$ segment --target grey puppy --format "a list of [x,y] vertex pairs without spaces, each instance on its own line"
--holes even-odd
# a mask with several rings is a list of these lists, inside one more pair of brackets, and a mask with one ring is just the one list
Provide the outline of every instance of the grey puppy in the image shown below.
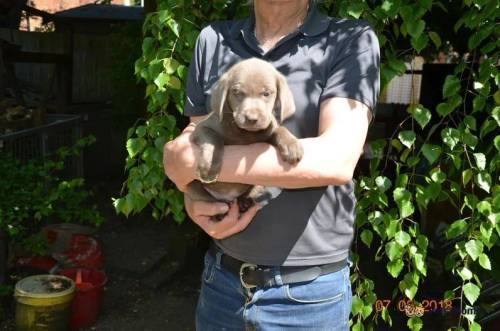
[[[216,182],[221,169],[224,145],[243,145],[261,142],[266,142],[276,147],[282,159],[286,162],[293,165],[299,162],[303,154],[303,149],[298,139],[280,124],[295,112],[295,106],[292,94],[283,75],[267,62],[256,58],[251,58],[237,63],[221,76],[214,87],[211,99],[211,112],[207,118],[197,124],[192,136],[193,142],[199,147],[201,152],[197,168],[197,174],[201,181],[194,181],[188,185],[187,194],[191,199],[212,202],[219,201],[230,202],[238,199],[240,212],[246,211],[264,192],[263,187],[237,183]],[[216,219],[221,219],[224,215],[217,215]]]

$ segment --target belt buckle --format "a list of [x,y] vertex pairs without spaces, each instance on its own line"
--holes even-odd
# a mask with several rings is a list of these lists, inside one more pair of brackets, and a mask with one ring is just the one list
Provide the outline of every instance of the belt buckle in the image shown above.
[[246,283],[243,279],[244,270],[247,268],[252,268],[250,269],[255,270],[257,267],[257,265],[249,263],[242,263],[239,271],[240,282],[244,288],[249,289],[251,289],[257,287],[257,285],[251,285]]

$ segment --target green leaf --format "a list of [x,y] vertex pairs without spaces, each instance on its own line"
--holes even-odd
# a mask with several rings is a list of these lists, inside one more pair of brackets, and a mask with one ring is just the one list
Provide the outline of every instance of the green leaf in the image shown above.
[[458,273],[462,279],[462,280],[466,281],[472,279],[473,275],[471,271],[466,267],[462,267],[458,272]]
[[438,105],[437,104],[436,110],[440,116],[444,117],[453,111],[454,108],[448,103],[447,102],[443,102]]
[[477,299],[479,297],[480,291],[479,287],[473,283],[469,282],[463,286],[463,290],[464,294],[469,302],[472,304],[474,304],[474,303]]
[[424,21],[420,19],[420,20],[406,22],[406,25],[408,33],[414,38],[418,38],[421,35],[425,28],[425,21]]
[[493,29],[492,25],[484,27],[484,26],[480,29],[478,29],[476,33],[473,33],[470,37],[468,41],[468,46],[471,51],[473,49],[480,45],[482,41],[490,35],[493,30]]
[[373,308],[372,304],[368,304],[363,306],[362,312],[361,316],[362,314],[363,319],[365,319],[372,313],[373,309]]
[[360,3],[351,3],[348,8],[347,12],[348,14],[356,19],[360,19],[359,18],[362,14],[365,8],[364,3],[358,2]]
[[485,200],[481,201],[476,205],[477,210],[482,214],[486,216],[487,216],[492,213],[492,208],[491,204],[487,201],[483,201]]
[[170,75],[174,74],[179,66],[179,62],[176,60],[172,58],[168,58],[163,61],[163,65],[167,74]]
[[402,292],[410,299],[413,299],[418,289],[418,288],[414,282],[411,278],[411,275],[409,278],[409,274],[406,274],[403,280],[399,282],[399,287]]
[[469,256],[475,261],[483,251],[483,243],[480,241],[475,239],[471,239],[465,244],[465,248]]
[[448,300],[453,300],[454,298],[454,292],[451,290],[446,290],[443,295],[443,299]]
[[172,88],[177,90],[181,89],[181,81],[175,76],[170,76],[170,80],[169,78],[167,85]]
[[463,133],[463,142],[467,145],[474,149],[478,142],[478,138],[474,135],[467,131]]
[[479,256],[479,263],[484,269],[491,270],[491,263],[489,258],[485,253],[481,253]]
[[474,153],[473,155],[476,162],[477,167],[481,170],[485,170],[486,162],[486,158],[484,154],[482,153]]
[[179,29],[180,25],[173,19],[171,19],[167,21],[167,24],[170,29],[176,36],[177,37],[179,37]]
[[154,81],[155,84],[161,91],[164,87],[168,82],[171,76],[166,73],[163,72],[159,74]]
[[475,322],[472,322],[470,325],[469,330],[472,331],[481,331],[481,325]]
[[435,182],[440,184],[444,182],[446,178],[446,174],[438,168],[433,168],[435,169],[431,170],[431,179]]
[[441,153],[441,150],[440,146],[429,144],[424,144],[422,147],[422,152],[431,165],[437,160]]
[[426,275],[426,268],[423,256],[421,253],[417,253],[412,255],[412,258],[416,269],[422,273],[424,275]]
[[473,175],[473,173],[472,169],[467,169],[462,172],[462,181],[464,186],[466,186],[469,182],[471,179]]
[[131,158],[135,157],[139,152],[143,150],[146,145],[147,144],[145,139],[143,138],[133,138],[127,140],[126,146],[128,153]]
[[385,192],[386,191],[390,188],[392,184],[391,182],[387,177],[383,176],[377,176],[375,180],[375,182],[378,188],[381,192]]
[[447,228],[446,232],[446,236],[449,240],[450,239],[454,238],[464,233],[466,229],[467,225],[467,223],[464,219],[460,219],[455,221]]
[[495,120],[498,126],[500,126],[500,106],[496,106],[493,110],[491,115]]
[[353,295],[352,298],[352,314],[355,315],[360,314],[364,305],[364,301],[357,295]]
[[460,139],[460,133],[457,129],[451,128],[446,128],[441,131],[441,136],[443,140],[443,142],[449,146],[451,150],[457,145]]
[[476,130],[477,125],[476,123],[476,119],[472,116],[469,115],[464,118],[464,122],[468,128],[472,130]]
[[402,143],[404,145],[408,148],[411,148],[416,139],[416,136],[414,132],[412,131],[401,131],[398,136],[399,139]]
[[430,38],[436,47],[438,49],[439,49],[442,43],[440,36],[435,32],[431,31],[427,33],[428,34]]
[[489,193],[490,191],[492,180],[490,174],[486,172],[482,171],[475,176],[475,181],[479,186],[480,188]]
[[141,125],[136,128],[136,131],[135,131],[138,137],[144,137],[146,135],[147,129],[145,126]]
[[403,247],[396,242],[394,241],[389,241],[385,246],[385,251],[390,261],[392,261],[401,256],[403,252]]
[[362,241],[369,247],[370,247],[373,238],[373,234],[372,231],[368,230],[369,229],[364,229],[361,234],[360,236]]
[[397,219],[391,219],[385,230],[386,234],[388,238],[393,238],[397,231],[400,223]]
[[412,316],[414,317],[409,318],[407,322],[407,326],[413,331],[419,331],[422,329],[423,325],[423,323],[420,317],[416,316]]
[[488,134],[497,128],[497,125],[495,121],[491,120],[485,120],[481,126],[480,133],[480,137],[481,139]]
[[352,331],[365,331],[364,326],[361,320],[359,319],[352,327]]
[[415,50],[419,53],[427,46],[429,41],[429,36],[428,38],[427,34],[422,34],[417,37],[413,37],[411,40],[411,44]]
[[423,251],[425,251],[427,249],[428,243],[428,238],[424,235],[420,235],[420,233],[417,237],[417,241],[416,242],[418,247]]
[[392,277],[397,278],[404,266],[403,260],[401,259],[396,259],[392,261],[389,261],[386,266],[387,270]]
[[407,232],[403,231],[398,231],[395,235],[395,241],[400,245],[403,247],[404,247],[411,241],[411,237],[410,236]]
[[445,80],[443,87],[443,95],[446,99],[447,98],[451,97],[459,93],[461,85],[460,86],[460,81],[456,76],[452,75],[448,75]]
[[408,109],[408,111],[417,122],[418,122],[422,129],[428,124],[432,116],[430,111],[422,106],[423,105],[411,105]]
[[395,189],[393,193],[393,197],[398,206],[400,213],[401,218],[405,218],[413,214],[414,210],[414,208],[411,199],[411,194],[408,190],[399,187]]
[[494,139],[494,143],[495,147],[497,150],[498,151],[500,152],[500,135],[497,135]]
[[386,307],[383,307],[381,313],[382,319],[390,326],[392,326],[392,320],[389,311]]
[[447,115],[453,111],[455,109],[448,103],[441,103],[437,106],[436,110],[439,115],[443,117]]

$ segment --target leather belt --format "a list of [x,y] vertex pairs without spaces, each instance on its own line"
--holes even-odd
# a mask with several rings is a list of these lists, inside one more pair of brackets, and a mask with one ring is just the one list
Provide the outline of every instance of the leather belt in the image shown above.
[[[217,252],[221,252],[221,266],[240,278],[240,281],[243,287],[249,289],[256,287],[269,287],[277,285],[275,278],[276,268],[271,266],[257,265],[241,261],[226,254],[222,253],[213,242],[210,246],[209,253],[215,258]],[[320,276],[338,271],[348,264],[347,258],[342,260],[328,264],[312,266],[279,266],[279,273],[282,284],[287,284],[311,281]]]

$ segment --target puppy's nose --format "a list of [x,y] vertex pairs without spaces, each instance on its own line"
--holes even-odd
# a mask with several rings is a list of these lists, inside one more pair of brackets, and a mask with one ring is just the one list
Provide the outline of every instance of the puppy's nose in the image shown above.
[[252,124],[250,125],[256,124],[258,120],[258,116],[255,114],[246,114],[245,117],[245,122],[248,124]]

